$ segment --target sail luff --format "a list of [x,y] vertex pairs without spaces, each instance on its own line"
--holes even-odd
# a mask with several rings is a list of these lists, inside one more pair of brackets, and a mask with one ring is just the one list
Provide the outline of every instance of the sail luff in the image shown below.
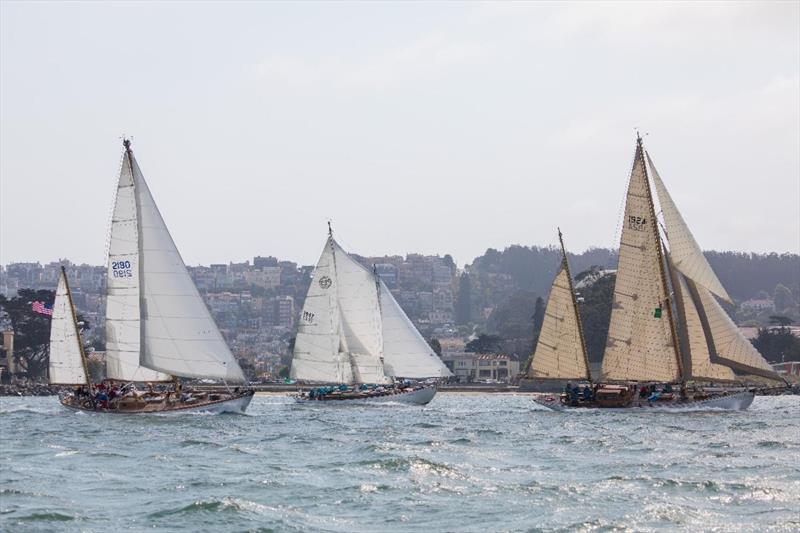
[[72,321],[79,350],[80,358],[84,373],[84,381],[89,384],[90,381],[90,375],[88,365],[88,361],[80,333],[80,329],[78,323],[76,311],[65,268],[62,264],[61,270],[61,274],[63,278],[66,290]]
[[592,382],[591,372],[587,349],[579,308],[567,255],[560,227],[558,230],[559,240],[561,248],[564,268],[566,272],[572,303],[575,319],[577,326],[580,341],[581,349],[584,361],[587,381],[591,384]]

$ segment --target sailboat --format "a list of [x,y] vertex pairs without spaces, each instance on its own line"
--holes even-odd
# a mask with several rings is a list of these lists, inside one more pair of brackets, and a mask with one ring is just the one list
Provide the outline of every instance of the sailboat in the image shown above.
[[[238,387],[231,391],[227,383],[245,383],[245,376],[229,349],[193,282],[158,209],[131,149],[131,141],[126,139],[112,218],[108,254],[106,305],[106,352],[108,385],[101,384],[98,388],[116,391],[114,384],[120,384],[136,401],[82,402],[73,396],[62,397],[62,404],[71,408],[131,413],[195,410],[244,413],[255,391]],[[213,393],[192,392],[182,388],[180,378],[222,379],[227,392]],[[173,382],[172,390],[137,394],[131,384]],[[70,326],[57,325],[61,330]]]
[[[538,404],[557,410],[569,407],[606,407],[621,408],[642,407],[667,408],[705,407],[735,410],[747,409],[754,399],[754,391],[734,386],[737,380],[734,370],[776,381],[782,380],[764,358],[743,335],[716,299],[733,302],[709,264],[668,192],[638,134],[636,150],[628,187],[610,324],[604,356],[600,383],[592,383],[588,365],[582,366],[579,361],[587,361],[585,343],[563,336],[560,343],[544,357],[534,357],[532,373],[547,373],[556,360],[557,378],[589,381],[590,391],[573,389],[559,396],[547,395],[536,398]],[[574,316],[580,332],[580,317],[573,297]],[[657,216],[655,200],[659,202],[663,225]],[[727,386],[701,388],[703,382]],[[551,334],[540,337],[546,344]],[[583,359],[574,355],[582,349]],[[570,281],[569,290],[575,295]]]
[[425,405],[436,395],[436,384],[417,384],[407,381],[448,377],[452,374],[413,325],[375,270],[366,268],[344,251],[334,238],[329,223],[328,238],[313,274],[313,278],[304,305],[295,341],[290,375],[294,380],[327,385],[299,394],[298,401],[375,402],[401,402]]

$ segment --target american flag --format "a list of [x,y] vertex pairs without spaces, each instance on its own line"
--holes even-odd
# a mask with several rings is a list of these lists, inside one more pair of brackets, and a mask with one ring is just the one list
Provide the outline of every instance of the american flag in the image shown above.
[[48,305],[43,302],[39,301],[34,301],[32,304],[32,310],[37,313],[46,315],[51,316],[53,315],[53,309],[51,305]]

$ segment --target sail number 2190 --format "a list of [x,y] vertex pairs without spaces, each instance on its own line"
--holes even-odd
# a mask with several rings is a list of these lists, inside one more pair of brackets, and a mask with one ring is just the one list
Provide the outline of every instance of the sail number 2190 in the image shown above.
[[113,261],[111,264],[112,270],[112,274],[114,278],[129,278],[133,277],[130,261],[124,260],[126,261]]

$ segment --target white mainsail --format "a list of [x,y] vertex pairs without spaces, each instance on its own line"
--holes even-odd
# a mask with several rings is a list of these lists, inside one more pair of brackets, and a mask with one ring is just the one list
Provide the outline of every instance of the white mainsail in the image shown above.
[[733,303],[730,297],[709,264],[662,181],[648,153],[647,156],[650,170],[663,216],[670,250],[671,259],[676,268],[686,276],[728,302]]
[[417,379],[437,377],[449,377],[453,375],[425,340],[402,309],[385,284],[380,280],[380,304],[382,324],[384,366],[388,376]]
[[245,381],[245,376],[229,349],[192,280],[155,203],[133,154],[128,152],[129,162],[133,170],[134,190],[139,217],[139,234],[141,289],[141,323],[143,344],[140,354],[140,362],[145,367],[177,376],[193,378],[211,378],[240,382]]
[[65,272],[62,270],[56,292],[51,323],[49,355],[49,379],[51,384],[84,385],[88,383],[84,365],[80,337],[75,320],[75,316],[68,290],[68,285]]
[[141,277],[139,235],[139,220],[134,179],[130,157],[127,150],[124,155],[119,178],[112,218],[108,250],[106,302],[106,343],[107,377],[114,380],[147,382],[156,381],[169,381],[171,376],[140,366],[141,329],[140,308],[141,295],[140,290]]
[[659,381],[668,382],[681,378],[669,318],[665,308],[663,317],[656,317],[656,310],[667,306],[667,300],[659,260],[661,243],[657,234],[642,146],[638,142],[627,193],[611,319],[602,367],[603,378],[607,380]]
[[569,274],[564,258],[551,288],[539,337],[528,374],[528,378],[563,379],[589,379],[590,375],[587,367],[577,310],[575,306]]
[[441,377],[451,375],[421,336],[376,274],[350,257],[330,235],[313,274],[313,280],[306,298],[294,346],[291,375],[294,379],[316,382],[357,383],[389,383],[392,377],[420,378],[425,377]]

